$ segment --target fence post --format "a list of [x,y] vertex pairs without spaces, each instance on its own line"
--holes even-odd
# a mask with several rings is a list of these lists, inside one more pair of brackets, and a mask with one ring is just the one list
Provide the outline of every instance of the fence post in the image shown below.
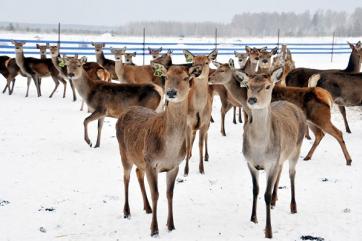
[[215,49],[217,49],[218,41],[218,30],[219,29],[215,28]]
[[333,62],[334,48],[335,36],[335,32],[333,32],[332,42],[331,57],[331,62]]
[[146,31],[144,27],[143,29],[143,65],[145,65],[145,37],[146,39],[145,35],[146,35],[145,31]]
[[60,21],[58,24],[58,43],[57,44],[58,50],[60,53],[60,30],[61,32],[60,27]]
[[280,30],[278,27],[277,36],[277,46],[279,49],[280,39]]

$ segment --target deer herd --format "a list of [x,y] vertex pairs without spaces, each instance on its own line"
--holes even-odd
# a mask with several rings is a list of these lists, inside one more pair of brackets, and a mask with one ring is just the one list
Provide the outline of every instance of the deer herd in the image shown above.
[[[233,107],[235,124],[237,110],[239,110],[238,121],[244,123],[242,151],[252,178],[253,194],[251,221],[257,223],[257,200],[259,192],[258,171],[265,170],[267,182],[264,196],[266,207],[265,238],[272,238],[271,209],[276,205],[278,186],[284,162],[289,160],[289,174],[291,186],[290,213],[296,213],[295,184],[296,167],[304,138],[310,138],[308,128],[314,133],[315,141],[303,160],[310,160],[320,142],[326,133],[334,137],[340,145],[347,165],[351,165],[352,161],[343,138],[343,133],[331,122],[331,107],[334,102],[342,113],[347,133],[351,132],[347,121],[345,106],[362,106],[362,73],[359,73],[362,60],[362,49],[361,42],[354,44],[348,43],[352,50],[346,70],[322,70],[303,68],[296,68],[290,51],[284,44],[279,52],[277,47],[271,50],[246,46],[245,53],[234,52],[238,67],[231,58],[228,63],[217,63],[217,49],[213,50],[207,55],[196,55],[184,49],[186,64],[172,64],[172,50],[162,53],[162,49],[148,49],[152,59],[150,64],[141,66],[134,64],[132,59],[137,53],[127,53],[125,48],[110,48],[115,60],[106,59],[104,52],[105,43],[92,43],[95,49],[96,62],[88,62],[86,57],[60,55],[58,46],[36,45],[40,52],[41,58],[25,57],[23,50],[24,42],[13,41],[15,48],[15,58],[0,55],[0,71],[7,81],[3,93],[13,94],[16,76],[20,75],[27,78],[27,98],[31,81],[35,83],[37,96],[42,96],[41,83],[47,77],[51,77],[55,85],[49,97],[53,96],[61,82],[63,86],[63,99],[66,95],[67,81],[72,88],[73,100],[77,99],[76,90],[88,108],[90,115],[84,119],[84,140],[91,147],[92,143],[88,136],[88,124],[92,121],[98,120],[98,135],[94,147],[100,147],[102,126],[105,117],[117,118],[116,133],[124,174],[124,185],[125,199],[123,212],[126,219],[131,215],[129,204],[129,184],[132,167],[136,165],[136,172],[146,213],[152,213],[151,236],[158,235],[157,204],[159,195],[158,186],[158,174],[166,171],[168,210],[167,227],[170,231],[175,229],[173,214],[173,191],[181,162],[185,159],[184,175],[189,175],[189,161],[192,155],[192,149],[197,131],[199,140],[199,173],[205,174],[204,162],[209,160],[208,143],[208,129],[213,120],[211,115],[214,96],[219,96],[221,101],[221,134],[226,137],[225,124],[225,114]],[[145,174],[148,182],[151,194],[152,207],[149,202],[144,182]],[[51,58],[46,57],[46,49],[50,50]],[[209,68],[213,64],[216,69]]]

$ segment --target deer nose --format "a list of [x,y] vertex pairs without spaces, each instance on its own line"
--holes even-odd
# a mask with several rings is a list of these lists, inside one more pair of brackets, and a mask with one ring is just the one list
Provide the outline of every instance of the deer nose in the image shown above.
[[69,75],[68,73],[69,77],[74,77],[74,73],[69,73]]
[[177,91],[173,89],[172,90],[168,90],[166,93],[166,95],[167,95],[169,99],[171,99],[175,98],[176,94],[177,96]]
[[251,105],[255,105],[253,104],[257,103],[257,98],[253,97],[249,97],[251,98],[248,98],[248,103]]
[[268,64],[268,60],[266,59],[262,60],[262,62],[266,64],[267,62]]
[[256,57],[255,60],[259,60],[259,57]]

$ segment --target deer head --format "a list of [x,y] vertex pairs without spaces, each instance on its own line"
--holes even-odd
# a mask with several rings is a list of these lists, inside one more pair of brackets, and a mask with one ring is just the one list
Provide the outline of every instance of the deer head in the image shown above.
[[204,76],[209,69],[209,63],[214,60],[216,60],[218,52],[217,49],[214,49],[209,55],[205,56],[194,56],[190,51],[186,50],[184,50],[184,54],[187,62],[192,62],[192,67],[189,69],[190,73],[198,77],[202,75]]
[[44,55],[45,57],[47,49],[49,48],[49,44],[47,43],[46,45],[42,45],[36,44],[36,48],[40,50],[40,55]]
[[23,45],[25,45],[25,42],[20,42],[13,40],[12,39],[12,43],[15,47],[15,48],[16,53],[22,52],[23,50]]
[[133,57],[137,56],[136,55],[136,52],[132,52],[134,53],[125,53],[124,55],[125,59],[125,63],[128,64],[133,64],[133,59],[132,61]]
[[63,58],[65,64],[67,68],[67,73],[69,78],[72,79],[77,79],[81,77],[82,75],[83,70],[83,66],[87,61],[87,59],[84,55],[83,57],[79,59],[77,58],[69,58],[67,57]]
[[266,50],[261,50],[259,53],[259,67],[263,69],[271,69],[273,55],[274,56],[276,53],[277,55],[278,47],[273,48],[270,52]]
[[249,58],[248,54],[246,53],[239,53],[236,51],[234,51],[234,54],[235,56],[238,60],[239,65],[242,70],[245,66]]
[[160,56],[160,54],[162,51],[162,47],[161,47],[157,49],[153,49],[149,47],[148,48],[149,54],[151,55],[153,59],[155,59]]
[[251,63],[256,65],[258,63],[259,59],[260,51],[268,49],[266,47],[259,49],[254,47],[252,48],[248,46],[245,46],[245,49]]
[[100,53],[102,52],[104,47],[105,47],[105,43],[97,43],[93,42],[90,44],[95,47],[95,51],[96,53]]
[[234,71],[235,71],[234,60],[232,59],[230,59],[228,63],[223,64],[215,61],[213,61],[213,64],[218,68],[210,75],[209,79],[209,83],[216,84],[225,84],[232,79]]
[[279,68],[275,70],[270,74],[257,74],[249,76],[245,73],[240,71],[236,71],[236,74],[240,81],[240,85],[247,88],[247,104],[250,109],[262,109],[266,108],[270,105],[272,97],[272,91],[276,83],[280,81],[283,72],[283,68]]
[[115,60],[118,61],[122,61],[122,55],[124,55],[126,51],[126,47],[122,48],[111,48],[111,53],[115,56]]

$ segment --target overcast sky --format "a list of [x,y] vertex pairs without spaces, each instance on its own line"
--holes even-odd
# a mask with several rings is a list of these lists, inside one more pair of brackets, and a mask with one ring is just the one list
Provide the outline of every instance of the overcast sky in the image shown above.
[[170,20],[177,21],[204,21],[229,22],[234,14],[245,12],[278,11],[289,11],[302,12],[306,10],[314,11],[320,9],[344,10],[351,12],[357,7],[362,7],[362,0],[256,0],[177,0],[69,0],[23,0],[9,1],[1,0],[0,9],[0,21],[24,22],[29,23],[55,23],[60,22],[68,24],[114,25],[119,25],[136,21]]

